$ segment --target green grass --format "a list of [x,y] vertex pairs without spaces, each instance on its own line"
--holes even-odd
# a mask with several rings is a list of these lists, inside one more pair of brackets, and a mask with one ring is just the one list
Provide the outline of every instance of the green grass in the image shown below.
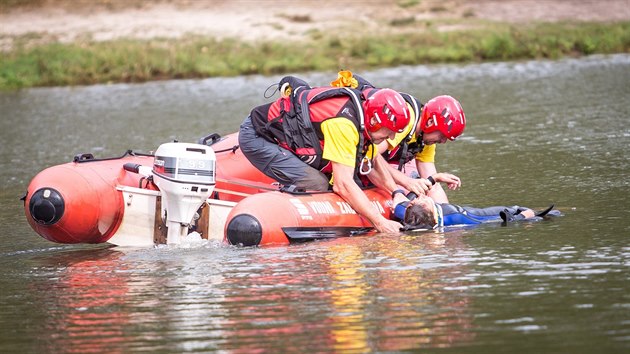
[[267,42],[252,44],[234,40],[216,40],[212,38],[190,37],[185,39],[119,40],[104,42],[85,41],[74,44],[53,43],[33,45],[33,38],[16,41],[13,50],[2,54],[0,65],[0,89],[9,90],[27,87],[77,85],[116,82],[141,82],[153,80],[245,75],[250,74],[273,74],[350,69],[354,71],[383,67],[448,62],[452,63],[547,58],[554,59],[569,56],[630,52],[630,22],[615,23],[571,23],[518,25],[494,24],[467,30],[440,32],[432,30],[431,24],[413,24],[423,28],[413,34],[376,37],[341,38],[320,33],[312,33],[312,42],[306,43]]

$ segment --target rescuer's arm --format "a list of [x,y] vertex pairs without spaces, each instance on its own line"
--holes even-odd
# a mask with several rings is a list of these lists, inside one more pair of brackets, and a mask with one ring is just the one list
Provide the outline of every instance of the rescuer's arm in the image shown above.
[[[375,207],[370,201],[354,180],[354,176],[357,153],[357,146],[359,143],[359,134],[355,126],[350,120],[343,118],[331,118],[322,123],[321,127],[325,143],[324,145],[323,158],[331,161],[333,173],[333,191],[342,197],[358,214],[367,218],[375,227],[380,232],[385,232],[398,233],[401,226],[399,223],[386,219]],[[384,188],[389,188],[390,193],[395,189],[395,185]]]
[[[388,163],[387,162],[387,167],[389,170],[392,177],[397,184],[418,195],[423,194],[427,194],[431,188],[431,183],[425,179],[418,179],[412,178],[406,175],[401,171],[400,171],[394,166]],[[378,150],[380,156],[391,146],[389,140],[385,140],[378,145]]]
[[392,175],[389,165],[381,155],[377,154],[373,159],[373,167],[371,172],[367,175],[371,182],[376,186],[390,193],[391,193],[398,188],[395,180]]
[[390,164],[387,164],[391,174],[393,178],[397,183],[405,188],[409,191],[413,192],[418,195],[423,194],[430,195],[432,187],[432,185],[427,179],[423,178],[412,178],[406,175],[395,167]]
[[355,182],[353,178],[355,168],[332,161],[333,177],[334,175],[333,191],[339,195],[359,214],[367,218],[375,227],[379,232],[388,233],[399,233],[402,226],[400,223],[385,218],[373,205],[364,193]]

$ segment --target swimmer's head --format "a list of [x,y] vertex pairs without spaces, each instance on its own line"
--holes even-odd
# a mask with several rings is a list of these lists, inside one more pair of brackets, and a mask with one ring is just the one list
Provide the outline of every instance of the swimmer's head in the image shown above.
[[406,209],[404,219],[404,223],[414,227],[432,229],[437,225],[437,213],[434,201],[429,197],[425,195],[421,195],[410,201]]

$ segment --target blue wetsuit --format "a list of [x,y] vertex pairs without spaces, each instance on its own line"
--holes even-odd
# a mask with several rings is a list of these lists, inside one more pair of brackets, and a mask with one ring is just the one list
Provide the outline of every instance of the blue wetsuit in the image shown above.
[[[517,214],[524,209],[518,206],[506,207],[508,206],[495,206],[484,208],[467,207],[448,203],[435,203],[438,216],[438,222],[437,226],[443,226],[464,225],[485,223],[492,222],[502,222],[500,212],[506,209],[513,214]],[[394,215],[401,220],[404,220],[405,212],[409,202],[403,202],[396,205],[394,211]]]

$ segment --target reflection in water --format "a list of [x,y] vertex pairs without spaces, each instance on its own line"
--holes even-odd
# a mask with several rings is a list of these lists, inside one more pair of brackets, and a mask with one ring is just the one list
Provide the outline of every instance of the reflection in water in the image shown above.
[[35,285],[33,291],[44,298],[46,317],[45,330],[41,333],[45,338],[43,352],[55,352],[62,348],[65,352],[76,353],[119,353],[124,352],[122,344],[126,341],[126,329],[129,325],[131,315],[125,309],[126,294],[128,293],[128,279],[125,275],[125,269],[120,267],[120,252],[105,249],[87,255],[85,251],[67,252],[52,258],[45,258],[38,260],[44,263],[44,267],[51,271],[50,278]]
[[[156,250],[138,251],[126,253],[110,249],[87,252],[83,250],[43,257],[34,260],[50,270],[50,276],[34,284],[35,292],[46,298],[40,300],[45,304],[46,331],[41,334],[46,337],[44,352],[54,352],[62,348],[64,352],[90,353],[106,353],[128,352],[130,347],[140,350],[150,350],[173,347],[177,351],[189,350],[197,347],[208,348],[210,343],[221,336],[220,332],[213,331],[213,327],[221,329],[222,310],[220,304],[221,294],[212,289],[213,284],[221,282],[216,276],[205,277],[196,272],[197,261],[175,254],[176,258],[170,258],[175,250],[168,250],[163,254]],[[128,261],[134,257],[140,257],[138,261]],[[166,260],[159,259],[166,254]]]
[[368,280],[366,277],[365,270],[361,263],[363,256],[360,249],[351,245],[338,243],[330,248],[326,255],[326,261],[330,270],[331,282],[330,300],[332,305],[332,312],[331,317],[332,323],[331,334],[334,339],[334,350],[352,350],[366,352],[369,348],[369,340],[365,307],[369,304],[368,298],[369,292]]
[[[481,317],[487,318],[484,330],[521,332],[542,331],[555,335],[560,334],[544,315],[536,312],[538,307],[561,306],[539,298],[549,293],[573,293],[561,301],[568,303],[567,310],[586,312],[599,308],[594,291],[584,288],[593,275],[606,274],[608,269],[623,268],[622,263],[603,261],[614,256],[612,248],[594,250],[580,256],[573,247],[540,246],[544,251],[524,248],[528,241],[504,243],[502,248],[486,249],[485,242],[495,227],[442,233],[423,233],[404,236],[349,238],[274,249],[241,249],[208,244],[196,249],[169,248],[128,251],[112,249],[64,251],[31,258],[39,277],[30,281],[30,289],[43,316],[37,350],[44,352],[98,352],[218,350],[237,353],[302,351],[305,347],[314,352],[391,352],[422,348],[462,347],[479,340]],[[605,313],[626,307],[622,293],[612,291],[616,299]],[[562,279],[579,281],[577,289],[565,289]],[[500,231],[529,233],[526,227],[500,228]],[[539,254],[538,261],[531,261],[527,254]]]
[[[129,345],[142,350],[168,349],[173,350],[221,349],[239,353],[255,352],[261,349],[299,351],[306,347],[318,351],[362,352],[375,351],[395,351],[424,347],[446,347],[474,340],[466,290],[457,290],[465,265],[449,260],[451,255],[466,252],[460,236],[436,233],[417,237],[408,236],[396,243],[391,240],[350,238],[280,249],[224,250],[206,247],[194,250],[168,249],[125,252],[108,249],[87,253],[83,250],[34,259],[49,270],[50,277],[35,283],[33,290],[45,297],[46,311],[45,352],[67,347],[69,352],[126,352]],[[222,270],[213,263],[199,262],[199,258],[227,257]],[[249,264],[240,263],[245,256]]]
[[[452,282],[463,270],[459,264],[452,264],[442,252],[446,245],[451,252],[460,253],[463,246],[456,234],[447,240],[442,233],[419,238],[410,237],[406,242],[377,241],[359,242],[355,239],[342,239],[319,244],[321,248],[299,260],[308,264],[309,270],[301,269],[302,264],[287,261],[286,255],[253,257],[253,262],[259,265],[258,272],[245,276],[241,273],[226,275],[225,281],[245,291],[230,293],[226,300],[241,305],[230,310],[230,325],[224,330],[231,339],[230,329],[238,334],[231,344],[247,352],[262,347],[300,350],[299,346],[290,343],[307,343],[312,350],[363,352],[376,350],[392,351],[423,347],[447,347],[457,343],[461,344],[474,338],[470,331],[472,317],[467,311],[468,300],[465,293],[449,290],[458,286]],[[434,260],[435,254],[442,254],[438,263]],[[428,257],[428,262],[419,261],[418,257]]]
[[[376,313],[379,317],[386,319],[386,325],[378,328],[377,338],[383,339],[378,349],[387,350],[401,350],[426,347],[449,347],[466,343],[474,339],[474,332],[470,332],[472,316],[468,306],[471,294],[466,292],[468,284],[460,280],[462,274],[468,272],[466,264],[454,260],[455,255],[467,252],[467,247],[463,242],[459,231],[446,233],[425,233],[421,235],[409,236],[398,242],[380,242],[379,247],[386,258],[375,270],[378,281],[378,289],[385,289],[381,295],[390,300],[381,303]],[[461,285],[465,285],[461,290],[457,290]]]

